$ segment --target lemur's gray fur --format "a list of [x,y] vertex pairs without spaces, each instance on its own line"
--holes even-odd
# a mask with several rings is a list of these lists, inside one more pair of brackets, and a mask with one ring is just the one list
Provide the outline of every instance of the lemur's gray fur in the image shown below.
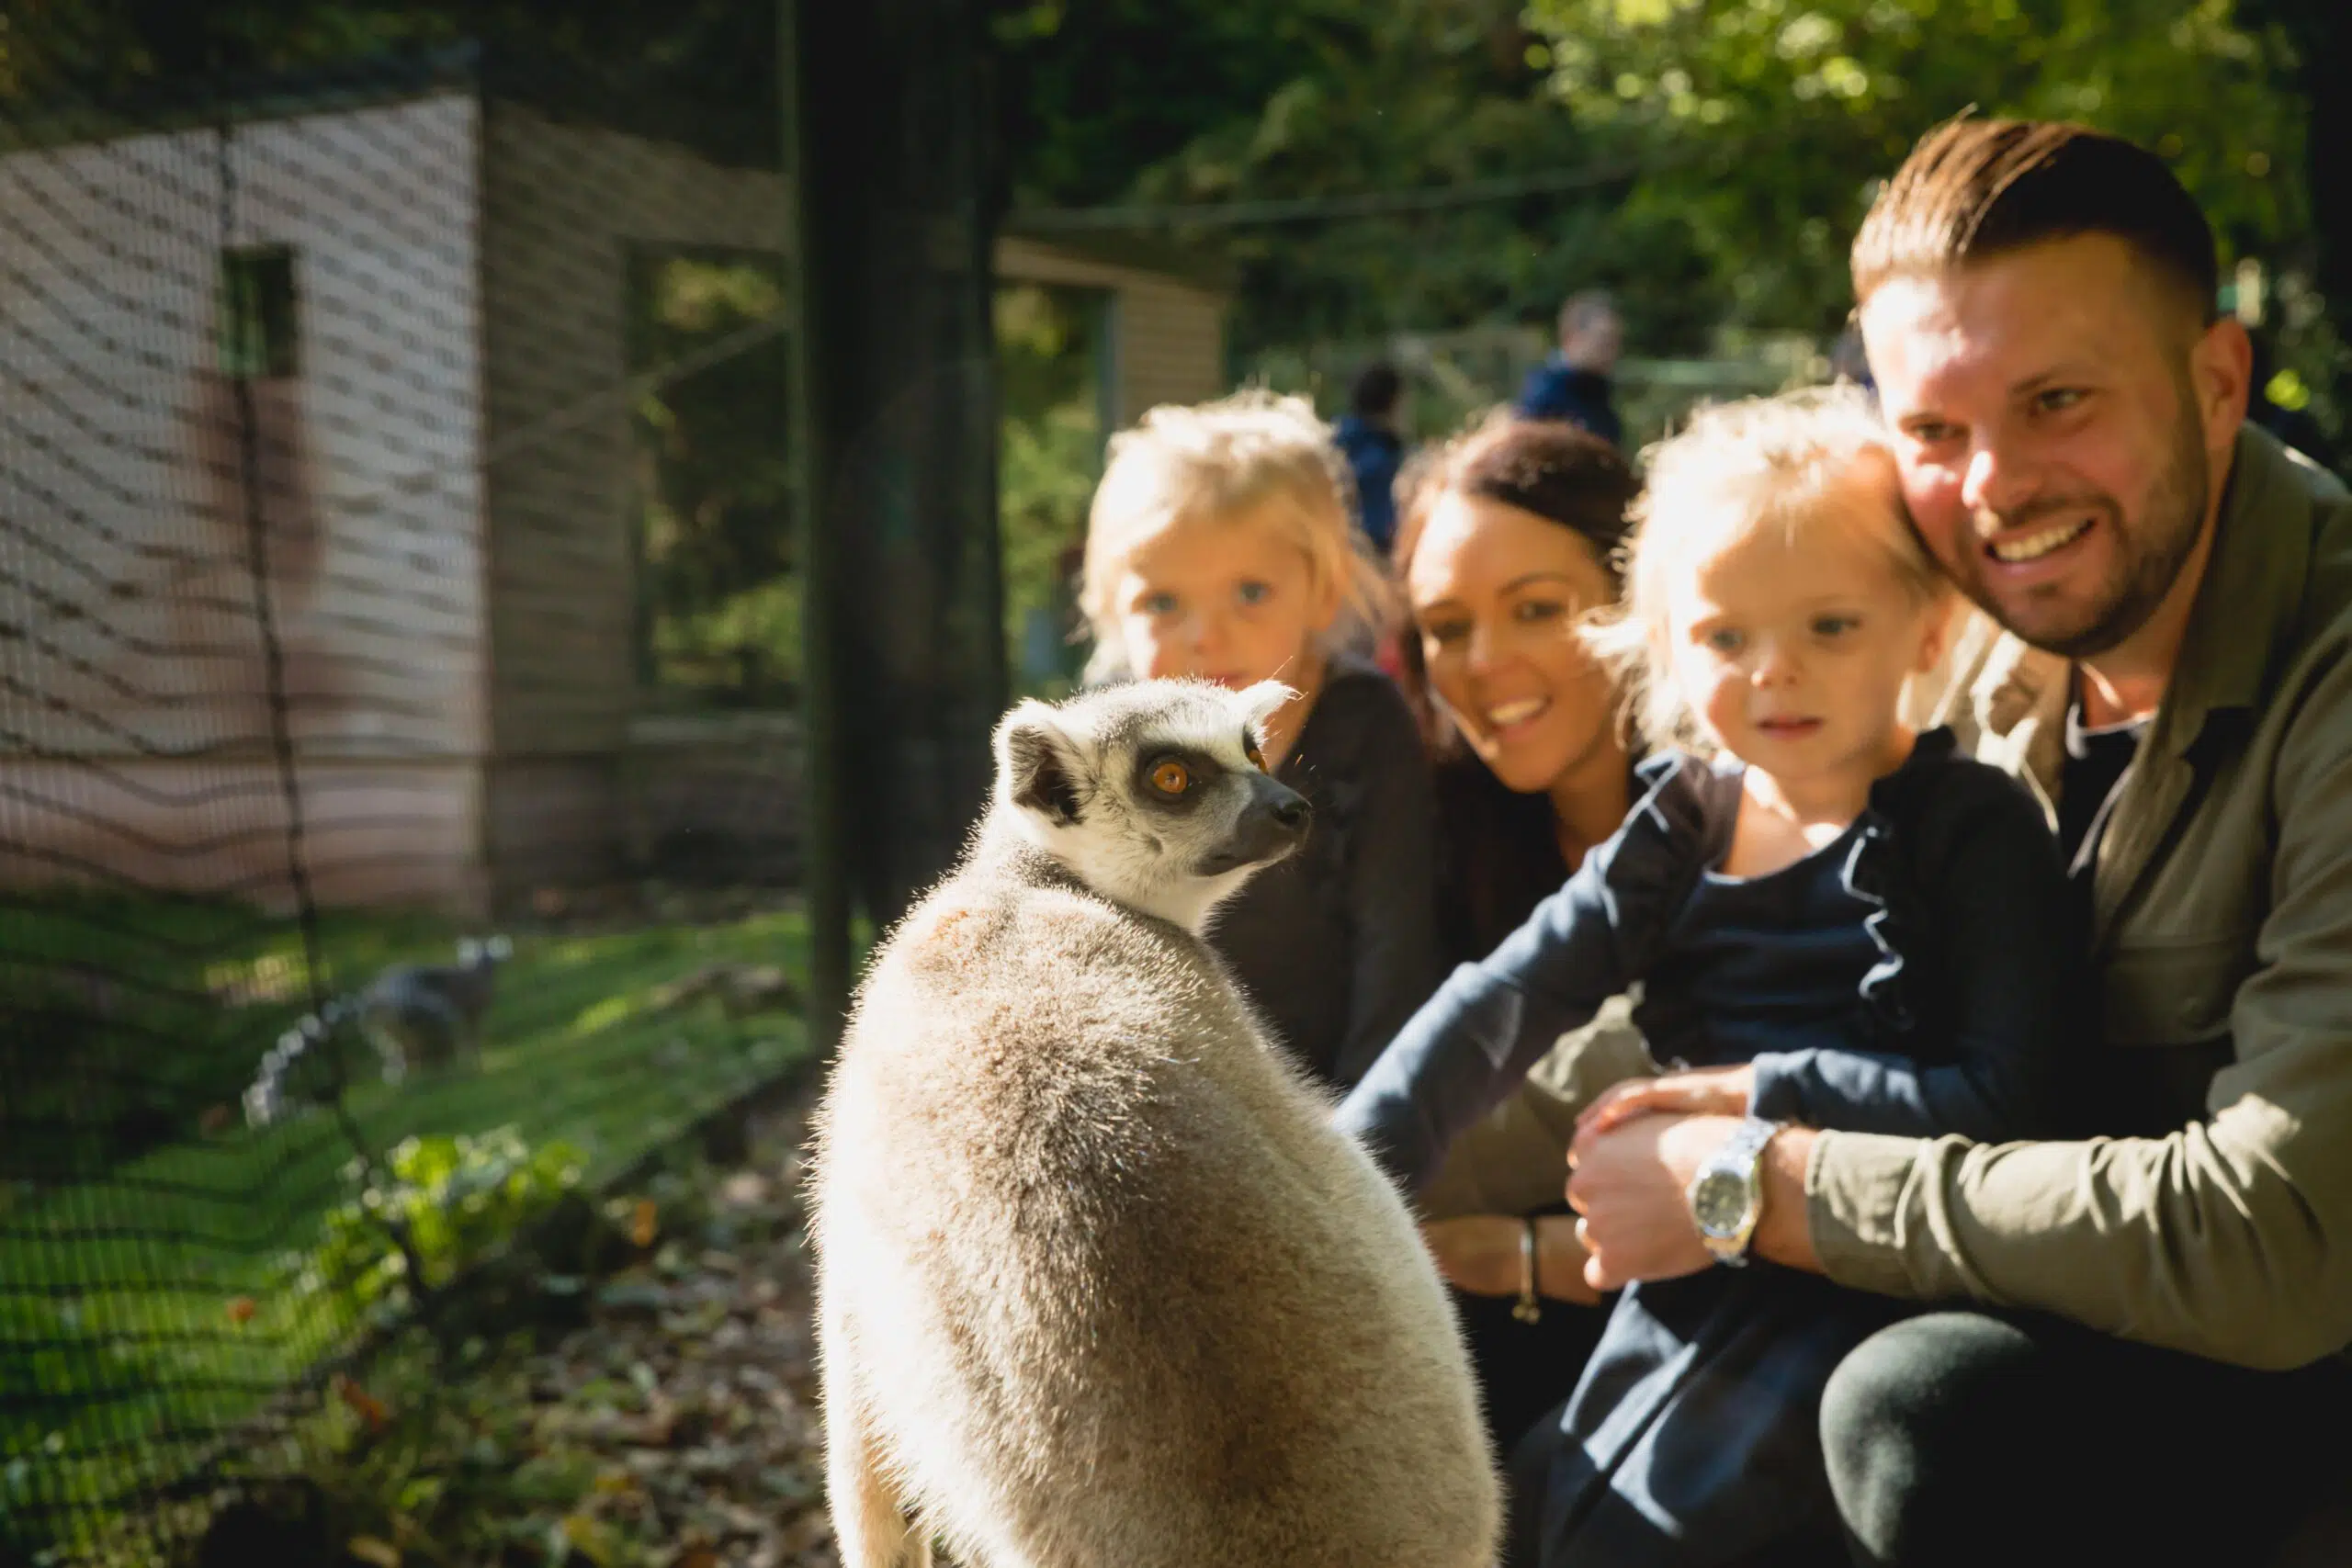
[[933,1537],[978,1568],[1487,1568],[1496,1545],[1498,1505],[1467,1362],[1448,1302],[1403,1202],[1365,1154],[1329,1127],[1330,1106],[1274,1047],[1200,936],[1217,902],[1303,838],[1306,803],[1252,764],[1262,719],[1286,694],[1271,682],[1237,694],[1202,682],[1148,682],[1015,708],[997,729],[995,795],[961,863],[890,934],[863,987],[819,1115],[813,1214],[831,1506],[844,1568],[925,1563]]
[[397,1085],[415,1067],[443,1066],[479,1052],[481,1021],[493,998],[496,966],[512,953],[508,938],[495,935],[487,942],[460,941],[455,965],[401,964],[387,968],[356,996],[336,998],[288,1031],[264,1057],[254,1080],[243,1096],[247,1122],[258,1128],[281,1120],[292,1110],[339,1087],[334,1063],[319,1060],[355,1027],[375,1051],[383,1080]]
[[457,965],[397,965],[381,972],[356,998],[356,1013],[361,1027],[382,1055],[389,1074],[396,1077],[416,1068],[444,1066],[479,1055],[481,1022],[494,997],[496,968],[512,952],[506,938],[495,936],[486,942],[462,941]]

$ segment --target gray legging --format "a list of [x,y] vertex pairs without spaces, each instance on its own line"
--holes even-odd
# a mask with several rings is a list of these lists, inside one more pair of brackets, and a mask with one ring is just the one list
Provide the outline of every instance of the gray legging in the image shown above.
[[1825,1391],[1821,1414],[1825,1457],[1855,1562],[1894,1568],[1958,1565],[2037,1568],[2041,1564],[2264,1564],[2303,1516],[2352,1483],[2352,1367],[2333,1358],[2292,1372],[2256,1372],[2114,1339],[2046,1316],[1951,1311],[1912,1317],[1877,1332],[1841,1363]]

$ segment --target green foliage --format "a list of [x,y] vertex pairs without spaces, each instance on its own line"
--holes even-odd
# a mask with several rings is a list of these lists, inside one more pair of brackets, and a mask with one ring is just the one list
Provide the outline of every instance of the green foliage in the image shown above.
[[[1533,65],[1516,6],[1481,0],[1402,0],[1401,5],[1323,7],[1308,51],[1286,80],[1250,111],[1207,125],[1178,152],[1143,170],[1131,192],[1140,201],[1188,203],[1404,191],[1611,164],[1623,156],[1625,137],[1599,134],[1564,111]],[[1615,272],[1633,273],[1632,255],[1651,283],[1637,326],[1640,344],[1650,352],[1701,343],[1707,322],[1681,304],[1694,268],[1668,243],[1645,243],[1611,218],[1622,180],[1589,188],[1339,220],[1271,224],[1192,236],[1221,244],[1244,271],[1232,327],[1232,349],[1246,358],[1269,346],[1374,336],[1395,330],[1548,318],[1566,293]]]
[[[2335,381],[2338,355],[2319,299],[2299,281],[2312,267],[2304,139],[2309,100],[2294,83],[2292,42],[2319,37],[2328,0],[1401,0],[1392,5],[1322,2],[1199,16],[1180,4],[1140,18],[1123,6],[1019,11],[1018,78],[1054,89],[1014,119],[1016,186],[1025,204],[1204,203],[1408,191],[1558,170],[1638,170],[1588,188],[1442,206],[1428,211],[1199,229],[1189,239],[1225,249],[1244,269],[1230,344],[1242,365],[1268,365],[1387,335],[1510,321],[1543,325],[1577,287],[1611,286],[1621,295],[1634,355],[1684,356],[1719,350],[1726,329],[1829,334],[1849,306],[1845,250],[1878,181],[1931,124],[1962,108],[2084,119],[2158,148],[2213,217],[2227,257],[2263,256],[2279,289],[2280,362],[2312,388]],[[1177,90],[1136,76],[1194,51],[1217,60]],[[1135,175],[1123,187],[1106,175],[1123,150]],[[1098,99],[1078,83],[1125,84]]]
[[1012,156],[1016,199],[1025,205],[1080,205],[1113,201],[1126,194],[1139,170],[1176,154],[1209,128],[1253,117],[1267,99],[1355,30],[1356,0],[1322,0],[1250,7],[1219,0],[1041,0],[1030,5],[1010,0],[998,7],[991,29],[1001,73],[1004,138]]
[[2302,104],[2280,88],[2285,55],[2277,39],[2233,25],[2230,0],[2056,0],[2030,6],[2014,0],[1535,0],[1528,15],[1544,34],[1553,92],[1578,121],[1631,142],[1660,165],[1635,186],[1624,217],[1640,225],[1671,218],[1702,262],[1728,321],[1829,328],[1846,305],[1845,250],[1876,186],[1926,129],[1973,105],[1984,113],[2083,120],[2158,149],[2204,205],[2229,252],[2262,250],[2301,233],[2309,218],[2301,175]]
[[584,1173],[585,1154],[572,1143],[555,1139],[533,1148],[511,1123],[481,1135],[411,1136],[372,1172],[358,1160],[345,1168],[345,1179],[358,1188],[354,1196],[327,1213],[314,1262],[303,1274],[303,1283],[330,1292],[354,1318],[409,1305],[408,1258],[394,1245],[394,1234],[404,1236],[429,1289],[438,1289],[510,1242],[579,1186]]

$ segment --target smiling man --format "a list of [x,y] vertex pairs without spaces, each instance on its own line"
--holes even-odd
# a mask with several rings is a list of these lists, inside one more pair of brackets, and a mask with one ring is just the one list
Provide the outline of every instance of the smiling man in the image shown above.
[[2204,218],[2159,159],[2128,143],[2066,125],[1961,119],[1927,136],[1879,197],[1852,249],[1859,316],[1916,527],[1939,564],[1989,619],[1964,645],[1940,717],[2030,786],[2047,807],[2088,924],[2106,1044],[2081,1106],[2085,1141],[1998,1145],[1781,1129],[1752,1161],[1724,1162],[1738,1119],[1655,1114],[1580,1137],[1569,1199],[1585,1216],[1595,1285],[1675,1276],[1707,1267],[1687,1197],[1703,1175],[1711,1204],[1737,1188],[1762,1258],[1921,1303],[1974,1303],[1911,1318],[1865,1342],[1830,1384],[1822,1416],[1826,1460],[1860,1562],[2262,1562],[2316,1501],[2352,1489],[2344,1420],[2352,1400],[2352,503],[2337,483],[2245,423],[2251,346],[2234,321],[2217,317],[2215,246]]

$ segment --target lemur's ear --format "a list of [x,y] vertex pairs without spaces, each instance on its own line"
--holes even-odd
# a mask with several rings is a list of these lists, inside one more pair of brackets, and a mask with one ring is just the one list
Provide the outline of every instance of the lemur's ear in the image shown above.
[[1256,682],[1236,694],[1236,700],[1243,707],[1246,720],[1254,728],[1261,728],[1273,713],[1298,694],[1279,681],[1267,680]]
[[1077,821],[1081,805],[1074,750],[1050,706],[1033,699],[1022,702],[1000,723],[994,739],[1001,784],[1013,804],[1062,826]]

